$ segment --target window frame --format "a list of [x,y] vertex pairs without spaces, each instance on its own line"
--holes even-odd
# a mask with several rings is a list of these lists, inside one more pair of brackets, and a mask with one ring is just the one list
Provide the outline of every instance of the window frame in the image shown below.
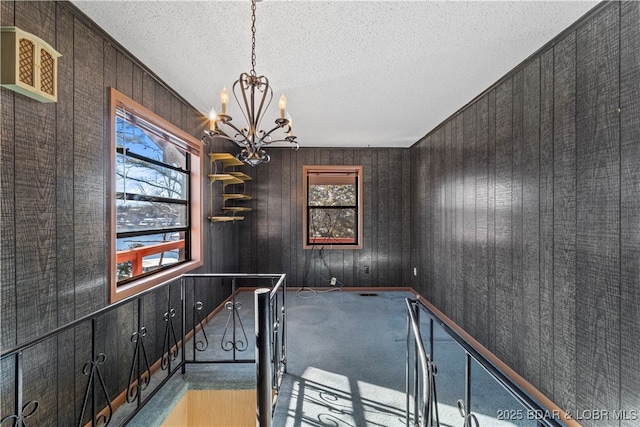
[[[359,249],[363,249],[363,167],[360,165],[303,165],[303,177],[302,181],[303,191],[303,225],[303,249],[332,249],[336,250]],[[357,235],[355,244],[331,243],[313,243],[309,242],[309,209],[310,209],[308,197],[309,175],[312,173],[351,173],[356,175],[356,212],[357,220],[356,231]]]
[[[110,303],[114,303],[163,283],[174,279],[194,269],[203,265],[203,240],[202,236],[203,224],[203,213],[202,209],[203,191],[202,174],[204,163],[204,151],[202,141],[194,137],[110,86],[109,91],[110,106],[109,113],[109,249],[109,275]],[[119,286],[116,272],[117,262],[117,206],[116,172],[117,168],[116,126],[117,110],[118,106],[170,134],[185,144],[180,149],[188,153],[189,176],[188,203],[189,235],[184,244],[185,250],[189,255],[189,259],[178,264],[174,267],[167,267],[132,280]]]

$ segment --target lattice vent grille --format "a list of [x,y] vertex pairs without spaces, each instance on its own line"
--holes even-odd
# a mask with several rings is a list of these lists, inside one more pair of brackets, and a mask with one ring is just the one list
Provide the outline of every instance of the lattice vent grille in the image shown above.
[[51,95],[55,95],[54,92],[54,81],[55,75],[54,70],[55,70],[53,57],[45,50],[41,48],[41,73],[40,77],[41,81],[40,90]]
[[20,39],[19,48],[19,80],[24,83],[34,87],[34,69],[35,45],[31,40],[25,39]]
[[0,75],[0,85],[23,95],[42,102],[57,102],[57,70],[60,54],[44,40],[17,27],[0,26],[0,60],[2,71]]

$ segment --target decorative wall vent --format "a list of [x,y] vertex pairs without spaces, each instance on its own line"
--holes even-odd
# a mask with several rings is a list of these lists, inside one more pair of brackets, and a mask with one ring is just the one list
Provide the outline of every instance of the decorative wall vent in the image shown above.
[[2,86],[42,102],[57,102],[57,61],[61,55],[47,43],[35,35],[26,32],[16,27],[1,27],[1,65],[0,82]]

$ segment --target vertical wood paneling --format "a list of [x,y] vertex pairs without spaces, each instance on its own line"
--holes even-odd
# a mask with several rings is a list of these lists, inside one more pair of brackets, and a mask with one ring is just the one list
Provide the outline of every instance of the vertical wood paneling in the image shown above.
[[[74,273],[75,269],[74,232],[74,156],[70,155],[74,150],[73,78],[74,36],[74,18],[66,8],[57,5],[57,16],[56,29],[57,39],[56,48],[65,59],[58,62],[58,100],[56,108],[56,202],[57,300],[57,317],[58,325],[63,325],[73,320],[75,313]],[[57,358],[57,393],[58,425],[73,425],[77,422],[74,410],[69,410],[74,404],[74,382],[69,380],[74,378],[74,358],[64,354],[69,347],[73,348],[75,332],[69,331],[58,337],[56,350]]]
[[50,355],[55,354],[57,347],[57,343],[55,338],[50,338],[30,348],[24,353],[23,366],[23,375],[25,380],[23,383],[23,395],[25,399],[25,403],[31,400],[38,401],[38,409],[33,416],[29,420],[31,425],[46,426],[56,426],[57,419],[54,415],[57,410],[57,398],[56,394],[51,392],[56,383],[57,375],[57,359],[54,357],[42,358],[43,354]]
[[[358,283],[363,286],[372,286],[372,275],[375,271],[372,264],[372,258],[374,251],[374,236],[373,236],[376,217],[373,211],[373,207],[377,205],[373,191],[373,181],[375,177],[373,167],[372,152],[362,150],[358,152],[360,158],[358,163],[363,166],[364,183],[363,194],[363,247],[360,253],[359,266],[360,264]],[[369,267],[369,273],[364,272],[364,267]]]
[[[454,115],[411,149],[412,156],[428,158],[412,160],[412,227],[430,230],[434,255],[421,251],[414,262],[433,263],[433,271],[426,284],[426,296],[475,335],[485,345],[566,410],[634,410],[638,403],[637,386],[638,344],[631,339],[640,332],[638,310],[639,252],[637,201],[640,192],[639,155],[640,8],[636,2],[606,2],[572,32],[566,32],[549,49],[528,60],[462,112]],[[461,113],[464,121],[463,181],[460,186],[457,154]],[[464,279],[464,318],[457,300],[460,270]],[[434,179],[424,194],[417,190],[418,182],[426,172]],[[609,420],[611,425],[636,425],[635,420]],[[488,310],[480,307],[478,293],[486,295]],[[440,135],[444,135],[445,156],[440,154]],[[585,425],[599,425],[597,420],[582,419]],[[473,205],[474,223],[468,218],[469,205]],[[474,246],[467,246],[468,233],[473,234]],[[475,148],[468,152],[471,138],[475,138]],[[472,126],[470,118],[474,107],[476,122]],[[486,234],[486,254],[481,243]],[[479,311],[487,311],[484,323]],[[472,187],[467,180],[476,179]]]
[[553,126],[554,86],[554,52],[552,48],[541,55],[540,64],[540,122],[539,177],[540,182],[539,193],[539,249],[539,278],[540,316],[539,320],[540,334],[540,366],[539,389],[550,397],[553,393],[554,351],[554,340],[553,331],[554,319],[553,315],[554,287],[554,204],[554,151],[553,140],[554,130]]
[[475,335],[480,342],[487,343],[489,334],[488,314],[492,309],[489,303],[488,270],[489,270],[488,243],[488,180],[489,168],[488,155],[489,133],[489,111],[488,96],[478,100],[476,114],[476,123],[477,129],[475,154],[476,152],[475,185],[474,193],[475,203],[475,237],[474,248],[475,266],[472,285],[472,289],[474,293],[474,298],[468,310],[472,317],[471,321],[476,325]]
[[263,219],[262,228],[266,228],[268,239],[264,240],[264,249],[263,258],[266,262],[259,271],[270,272],[274,272],[282,271],[282,251],[283,253],[281,233],[283,232],[282,226],[283,198],[283,187],[284,173],[282,161],[282,150],[276,156],[275,152],[268,165],[270,167],[264,169],[267,175],[266,188],[269,196],[265,199],[266,212],[258,212],[261,214],[266,213],[266,217],[262,216]]
[[74,27],[75,35],[75,52],[83,52],[74,56],[74,201],[75,276],[76,280],[75,298],[76,302],[76,317],[80,317],[106,305],[108,290],[105,276],[107,255],[105,241],[106,237],[105,220],[105,186],[104,177],[106,165],[102,156],[104,148],[103,135],[104,117],[103,108],[106,91],[102,88],[103,74],[103,40],[87,26],[76,19]]
[[[252,187],[255,188],[255,194],[257,195],[256,208],[252,213],[252,219],[256,228],[261,231],[268,227],[269,216],[269,200],[275,190],[269,187],[269,178],[271,174],[269,168],[255,168],[253,171]],[[256,271],[269,271],[268,262],[269,239],[261,239],[255,237],[265,234],[259,232],[253,235],[252,244],[255,250],[253,257]],[[315,272],[315,259],[312,258],[311,263]]]
[[521,370],[524,364],[524,340],[526,336],[525,327],[525,309],[523,305],[523,280],[523,161],[523,142],[524,78],[523,71],[519,70],[513,77],[512,110],[512,173],[511,196],[511,223],[512,229],[511,240],[512,262],[512,294],[513,312],[512,347],[510,351],[514,368]]
[[577,105],[576,109],[577,161],[577,213],[576,344],[576,377],[577,407],[582,408],[620,408],[620,259],[620,142],[618,109],[619,105],[619,2],[614,2],[577,31]]
[[[622,8],[620,47],[621,67],[620,74],[621,116],[620,120],[621,152],[621,234],[621,287],[620,291],[621,307],[621,365],[620,388],[621,397],[620,408],[630,412],[640,407],[640,395],[637,391],[640,380],[640,345],[637,340],[629,338],[640,336],[640,257],[640,235],[638,231],[640,223],[640,160],[640,83],[640,17],[640,2],[624,2]],[[634,424],[633,420],[627,420],[620,425],[629,426]]]
[[[73,342],[74,344],[73,348],[74,370],[74,386],[75,390],[74,397],[74,404],[72,409],[74,422],[72,425],[78,425],[78,421],[80,417],[85,393],[89,377],[82,372],[85,364],[92,362],[91,344],[91,324],[87,322],[75,327],[73,331],[75,335]],[[90,417],[87,413],[82,421],[85,423],[89,421]],[[67,347],[65,353],[66,357],[70,357],[69,347]]]
[[451,223],[447,220],[453,220],[453,216],[447,216],[447,202],[450,188],[448,180],[449,175],[443,173],[451,163],[451,143],[450,134],[440,129],[432,135],[430,144],[432,148],[431,158],[432,184],[433,197],[432,204],[432,245],[431,256],[432,260],[431,269],[432,273],[431,280],[427,285],[429,290],[428,294],[434,303],[444,309],[444,302],[452,299],[447,297],[447,293],[454,291],[448,287],[442,287],[438,284],[446,283],[445,273],[449,272],[445,268],[447,261],[446,257],[451,254],[450,248],[445,245],[452,240],[446,238],[452,229]]
[[[425,177],[429,171],[428,168],[424,167],[424,162],[427,158],[423,153],[427,142],[423,139],[410,150],[406,150],[412,155],[408,158],[411,166],[411,181],[410,179],[411,200],[421,200],[427,197],[429,193],[424,189],[427,184]],[[426,292],[424,278],[428,272],[424,270],[422,263],[428,258],[424,252],[422,242],[426,237],[424,227],[421,230],[411,234],[411,266],[416,268],[418,276],[413,278],[413,271],[410,282],[414,289],[426,296]],[[410,211],[412,224],[430,224],[425,218],[427,209],[414,209],[412,204]]]
[[377,230],[377,255],[376,259],[377,267],[377,281],[376,285],[386,286],[390,286],[389,270],[390,252],[389,241],[389,223],[392,212],[397,215],[397,211],[389,204],[389,191],[399,192],[399,188],[390,188],[389,181],[389,149],[383,149],[378,151],[377,166],[377,192],[376,203],[378,207]]
[[282,163],[281,205],[282,210],[281,225],[281,230],[278,237],[280,242],[282,257],[280,264],[280,271],[283,271],[284,266],[291,266],[293,257],[296,253],[292,253],[289,238],[292,233],[291,219],[292,213],[292,205],[290,197],[291,192],[290,189],[294,178],[292,175],[295,170],[291,168],[291,155],[294,150],[284,150],[282,153]]
[[[110,395],[117,395],[122,391],[119,387],[120,379],[123,374],[119,371],[127,371],[127,368],[118,370],[121,362],[123,368],[129,363],[118,356],[123,340],[129,342],[131,332],[129,328],[124,328],[122,324],[118,322],[119,310],[107,313],[96,320],[96,344],[97,352],[106,354],[106,358],[102,368],[106,381],[106,385]],[[125,77],[126,71],[122,71],[122,54],[118,52],[112,44],[107,41],[103,41],[103,84],[105,88],[113,87],[125,93],[128,89],[131,94],[131,81]],[[110,158],[110,128],[106,124],[103,129],[103,151],[105,159]],[[108,185],[113,178],[111,174],[111,168],[105,167],[104,183]],[[107,92],[105,91],[103,106],[104,111],[110,111],[110,100]]]
[[[0,124],[0,158],[2,165],[0,169],[0,220],[2,224],[0,228],[0,243],[2,250],[0,250],[0,299],[2,306],[0,313],[0,321],[3,326],[0,330],[0,348],[10,348],[16,344],[16,301],[15,288],[16,284],[15,265],[16,261],[15,256],[16,247],[15,232],[15,151],[14,122],[9,120],[2,120]],[[0,110],[3,118],[14,116],[14,103],[15,93],[3,87],[0,90]],[[3,26],[14,26],[14,2],[0,2],[0,21]]]
[[[197,123],[203,121],[201,115],[163,88],[156,105],[156,86],[161,87],[144,68],[119,51],[111,40],[84,23],[74,6],[65,2],[8,2],[0,4],[2,25],[16,25],[41,37],[62,53],[58,69],[58,103],[40,103],[0,88],[2,115],[2,178],[0,182],[2,194],[1,268],[2,330],[1,345],[3,349],[52,329],[105,306],[108,293],[107,282],[106,247],[108,215],[106,203],[110,178],[108,164],[108,111],[107,86],[117,87],[130,96],[195,134],[201,131]],[[91,360],[91,335],[88,323],[36,347],[25,360],[25,391],[40,401],[39,413],[29,421],[39,425],[76,425],[88,379],[82,372],[83,365]],[[114,311],[99,321],[96,346],[109,355],[103,368],[108,386],[113,396],[127,386],[131,348],[130,333],[138,311],[130,306],[120,320]],[[227,232],[224,249],[215,246],[207,262],[237,271],[237,239]],[[10,361],[2,365],[2,415],[13,412],[10,388],[14,385]],[[159,313],[160,327],[166,307],[146,307],[144,316],[152,325]],[[229,293],[216,292],[217,303]],[[160,341],[149,343],[149,348],[163,345]],[[148,332],[147,340],[159,341],[152,334]],[[145,305],[156,305],[154,295]],[[179,301],[179,292],[173,291],[172,298]],[[117,361],[118,351],[124,355]]]
[[540,182],[539,178],[540,164],[540,60],[535,58],[523,71],[523,108],[522,157],[521,162],[522,182],[522,300],[523,322],[521,326],[523,343],[521,356],[522,372],[536,384],[540,383],[540,277]]
[[[245,272],[286,272],[290,278],[290,286],[329,286],[331,277],[336,277],[339,283],[348,286],[385,286],[406,285],[411,276],[410,271],[405,274],[402,269],[409,270],[411,261],[410,250],[411,233],[408,224],[410,213],[409,153],[399,149],[337,149],[303,148],[297,151],[280,148],[271,148],[270,153],[272,161],[249,171],[254,179],[248,183],[248,193],[254,197],[252,205],[254,210],[246,215],[247,219],[251,218],[251,224],[245,219],[241,225],[242,242],[246,252],[254,251],[252,256],[240,256],[240,269]],[[302,197],[303,184],[302,165],[363,165],[363,250],[322,249],[302,250],[302,212],[304,204]],[[364,267],[369,267],[369,273],[364,273]],[[405,217],[406,224],[397,219]]]
[[488,192],[487,215],[487,231],[488,237],[487,256],[488,260],[487,271],[488,305],[493,308],[488,311],[488,338],[486,343],[489,349],[495,352],[496,344],[496,285],[496,175],[496,91],[492,90],[487,94],[488,102],[488,132],[489,138],[487,151],[488,167]]
[[303,224],[301,211],[303,210],[306,202],[302,199],[302,186],[307,184],[303,181],[302,172],[302,166],[316,164],[315,154],[315,150],[302,150],[297,153],[300,160],[298,164],[301,183],[301,187],[299,187],[300,195],[300,213],[298,226],[298,230],[300,230],[299,239],[300,243],[299,250],[302,255],[298,261],[304,261],[298,267],[302,274],[302,284],[306,286],[313,286],[316,284],[313,281],[315,277],[315,266],[313,260],[315,250],[302,250],[302,231]]
[[[454,219],[453,230],[453,243],[452,250],[453,268],[452,272],[453,276],[453,289],[455,297],[453,301],[453,311],[454,319],[461,324],[463,324],[464,291],[463,268],[464,262],[462,250],[464,237],[463,214],[464,187],[463,184],[463,146],[464,124],[462,115],[457,115],[454,119],[454,124],[452,138],[452,162],[454,177],[453,185],[454,192],[452,203],[448,205],[448,211],[452,214]],[[444,269],[450,268],[445,264],[441,267]]]
[[554,209],[554,279],[553,305],[554,367],[554,395],[558,404],[565,409],[575,411],[576,375],[575,351],[576,289],[576,173],[575,96],[576,40],[575,33],[571,33],[554,47],[554,181],[553,185],[554,193],[553,205]]
[[[455,253],[454,247],[455,231],[455,182],[454,163],[454,153],[455,121],[452,121],[448,126],[441,129],[434,135],[434,147],[436,151],[434,157],[433,174],[434,186],[433,190],[437,192],[434,200],[438,215],[439,220],[434,222],[433,234],[439,238],[433,242],[432,253],[434,257],[432,267],[436,274],[430,284],[433,288],[432,292],[438,304],[444,309],[451,313],[456,291],[455,286],[441,287],[440,283],[455,283],[455,273],[453,269],[448,268],[447,262],[452,261]],[[441,252],[444,247],[444,254]],[[436,258],[436,253],[440,254]]]
[[[15,118],[14,136],[15,140],[15,204],[21,207],[15,214],[15,240],[21,243],[16,246],[15,268],[16,272],[17,339],[20,343],[38,336],[57,324],[55,279],[56,275],[56,199],[56,164],[50,160],[55,158],[55,104],[34,102],[31,98],[16,94],[14,98]],[[55,40],[55,2],[22,3],[18,1],[15,5],[15,24],[24,30],[33,33],[46,40]]]
[[74,19],[67,9],[58,6],[57,35],[57,49],[66,60],[58,62],[58,101],[56,107],[56,219],[57,285],[57,310],[58,324],[63,325],[73,320],[75,311],[74,300],[74,160],[69,154],[74,152],[74,125],[73,68],[74,46]]
[[[109,58],[110,62],[107,62],[105,57],[105,67],[115,67],[116,73],[116,77],[115,86],[117,90],[129,97],[133,97],[133,64],[131,60],[124,56],[121,52],[117,52],[115,58],[110,56]],[[112,47],[108,46],[104,49],[112,49],[115,51]],[[111,62],[115,59],[115,63]]]
[[[133,78],[132,85],[133,83],[132,99],[137,102],[141,104],[143,103],[143,71],[141,67],[134,64],[133,67]],[[201,135],[201,132],[195,133],[188,129],[188,125],[185,129],[194,135]]]
[[478,296],[476,292],[477,286],[474,282],[475,276],[475,236],[476,232],[475,203],[476,172],[475,157],[477,128],[476,121],[476,104],[471,104],[463,113],[463,134],[462,149],[463,157],[462,188],[463,198],[461,207],[462,219],[462,285],[461,290],[462,316],[459,321],[471,335],[475,335],[477,323],[473,319],[472,309]]
[[496,317],[496,339],[495,354],[507,363],[513,363],[514,354],[510,351],[514,348],[513,337],[514,296],[513,285],[512,219],[512,159],[513,153],[512,134],[512,80],[508,79],[496,88],[496,138],[495,159],[495,253],[496,271],[495,287],[496,297],[495,305]]
[[[151,111],[155,111],[155,83],[149,74],[145,73],[144,72],[142,86],[143,84],[142,93],[142,105],[151,110]],[[208,157],[205,161],[206,168],[208,168]]]

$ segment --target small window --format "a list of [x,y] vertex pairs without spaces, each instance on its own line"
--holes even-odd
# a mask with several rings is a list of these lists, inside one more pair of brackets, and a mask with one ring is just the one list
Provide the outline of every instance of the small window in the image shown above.
[[310,249],[318,246],[330,249],[362,249],[362,166],[314,166],[304,165],[303,170],[304,193],[303,236],[305,249]]
[[202,151],[201,142],[113,89],[111,93],[111,156],[113,168],[112,195],[112,261],[111,300],[114,302],[168,280],[202,264],[201,255],[201,187]]

